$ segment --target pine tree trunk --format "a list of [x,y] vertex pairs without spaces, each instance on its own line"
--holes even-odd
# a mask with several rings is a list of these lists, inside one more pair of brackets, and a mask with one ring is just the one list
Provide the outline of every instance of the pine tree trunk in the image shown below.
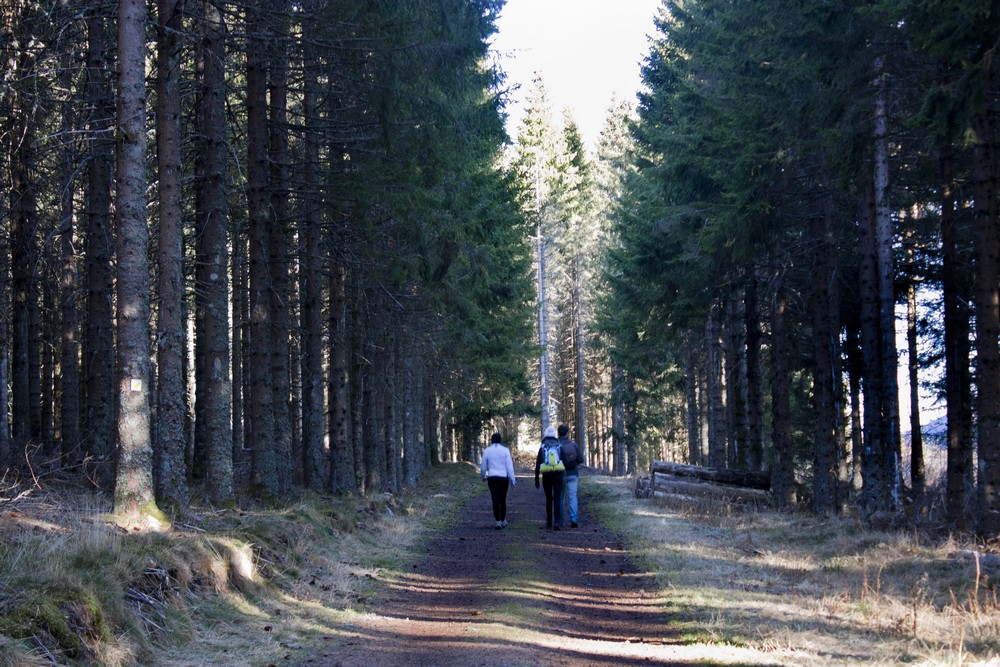
[[55,316],[58,312],[56,305],[55,286],[58,284],[54,267],[58,266],[54,246],[49,246],[46,258],[42,261],[47,268],[42,285],[42,305],[38,315],[45,314],[44,320],[39,323],[39,340],[43,341],[40,351],[39,386],[39,417],[40,421],[39,436],[45,456],[49,460],[54,454],[54,410],[57,399],[54,393],[54,387],[56,371],[55,366],[55,349],[51,342],[58,339],[57,331],[58,323]]
[[[974,151],[974,228],[975,247],[976,399],[978,470],[978,510],[976,531],[982,536],[995,537],[1000,533],[1000,262],[998,258],[1000,235],[998,228],[996,126],[992,107],[988,108],[975,117],[973,124],[978,139]],[[987,81],[991,83],[993,78],[987,75]]]
[[[628,475],[635,475],[637,467],[637,433],[636,429],[637,419],[637,410],[634,399],[627,402],[625,406],[624,440],[626,459],[623,474]],[[631,397],[635,397],[635,380],[631,377],[626,377],[626,392]]]
[[708,434],[708,462],[711,467],[725,468],[727,464],[727,456],[725,418],[725,410],[723,398],[722,355],[721,335],[719,329],[718,314],[714,306],[706,322],[705,339],[708,364],[707,368]]
[[748,428],[748,469],[755,472],[763,469],[764,452],[765,406],[761,353],[762,339],[760,325],[760,309],[758,295],[757,267],[751,267],[745,289],[744,302],[746,341],[746,369]]
[[365,468],[365,479],[364,490],[367,495],[384,491],[386,465],[385,442],[382,438],[384,409],[382,400],[384,387],[381,382],[381,366],[384,362],[384,352],[380,352],[374,341],[369,338],[364,347],[364,356],[373,362],[366,367],[363,388],[363,417],[361,421]]
[[875,223],[874,228],[875,260],[878,302],[878,326],[880,387],[882,394],[880,399],[882,440],[883,448],[881,452],[883,477],[879,509],[894,512],[901,508],[901,481],[900,460],[901,444],[899,424],[897,361],[895,338],[895,304],[892,219],[889,198],[889,169],[886,76],[880,59],[876,66],[877,88],[875,97],[874,162],[874,183]]
[[250,457],[248,433],[250,420],[244,418],[250,394],[247,381],[248,334],[249,322],[248,250],[245,225],[232,220],[230,226],[232,242],[231,264],[233,285],[232,292],[232,344],[231,357],[232,379],[232,457],[234,468],[234,486],[244,485],[249,481]]
[[351,371],[350,375],[351,387],[351,437],[354,459],[355,486],[362,494],[370,491],[366,486],[367,475],[366,470],[368,464],[364,439],[366,423],[365,401],[367,386],[370,382],[369,370],[365,356],[366,335],[365,324],[359,311],[359,306],[363,291],[358,280],[354,279],[352,287],[354,297],[347,330],[351,337]]
[[538,330],[540,353],[539,366],[541,413],[541,428],[543,433],[550,424],[551,414],[550,384],[549,375],[549,348],[548,341],[547,314],[548,304],[546,291],[547,287],[546,262],[546,245],[542,230],[542,225],[540,220],[537,227],[537,278],[538,300]]
[[773,261],[774,265],[773,288],[773,301],[770,314],[771,336],[771,355],[772,437],[774,451],[774,463],[771,471],[773,503],[777,509],[792,508],[796,504],[795,467],[792,433],[790,398],[790,375],[789,346],[786,320],[788,304],[788,298],[784,282],[785,268],[777,257]]
[[443,449],[443,433],[441,429],[441,420],[438,396],[436,392],[432,389],[433,383],[429,377],[425,376],[423,396],[424,396],[424,414],[423,418],[425,446],[428,452],[428,460],[431,465],[436,465],[446,460],[445,453]]
[[[59,373],[55,388],[59,401],[58,420],[59,424],[60,456],[64,464],[70,463],[77,452],[80,442],[80,417],[79,326],[77,305],[78,271],[76,256],[76,209],[74,199],[77,193],[76,174],[77,144],[71,132],[76,122],[74,108],[79,102],[72,90],[73,70],[70,65],[71,54],[67,51],[63,56],[63,73],[61,77],[67,93],[62,110],[62,126],[64,137],[60,234],[60,291],[59,302],[60,320]],[[2,430],[6,432],[6,421],[0,421],[4,425]]]
[[278,487],[281,493],[289,493],[296,478],[300,479],[301,459],[294,456],[293,431],[290,409],[291,392],[290,375],[291,297],[289,273],[288,207],[289,189],[288,163],[287,72],[287,5],[285,0],[273,0],[270,17],[274,25],[268,27],[272,35],[268,41],[270,48],[268,88],[269,134],[268,162],[270,175],[268,191],[270,199],[269,270],[271,282],[271,353],[273,432],[278,478]]
[[847,325],[846,348],[849,381],[850,401],[851,452],[850,467],[848,478],[850,482],[850,496],[855,499],[860,497],[863,489],[864,431],[861,402],[861,384],[865,371],[861,345],[860,323],[852,321]]
[[405,354],[401,390],[404,413],[402,421],[403,427],[403,454],[404,470],[403,479],[404,485],[411,488],[415,486],[419,477],[430,463],[430,453],[428,449],[427,430],[424,415],[426,380],[426,369],[422,359],[412,350]]
[[250,411],[247,417],[249,424],[247,443],[252,451],[252,478],[267,494],[278,495],[282,489],[278,448],[275,436],[272,354],[272,289],[270,258],[270,235],[274,221],[270,213],[268,189],[267,69],[267,46],[262,37],[267,30],[260,9],[251,12],[249,27],[250,37],[247,47],[247,170],[249,237],[249,356],[248,375]]
[[[33,380],[32,348],[37,345],[39,331],[32,326],[36,319],[32,312],[38,309],[38,277],[36,273],[39,252],[36,240],[37,228],[35,154],[36,141],[33,106],[25,93],[15,86],[12,116],[17,119],[12,150],[9,229],[11,256],[11,340],[12,443],[16,459],[23,464],[29,443],[37,434],[39,424],[32,419],[33,410],[31,397]],[[22,51],[17,63],[17,70],[22,73],[31,71],[33,65],[26,51]]]
[[[814,510],[818,516],[833,516],[838,510],[838,446],[837,435],[840,416],[837,401],[839,391],[835,360],[839,357],[839,324],[836,319],[837,308],[835,299],[836,263],[836,246],[833,238],[832,213],[828,209],[812,218],[810,225],[815,261],[812,275],[811,316],[813,331],[813,476]],[[830,193],[825,193],[827,207],[831,206]]]
[[181,150],[180,37],[182,32],[183,6],[176,0],[158,0],[158,18],[156,136],[157,146],[159,235],[158,240],[158,295],[156,348],[157,360],[156,410],[154,450],[154,474],[156,497],[161,502],[186,508],[188,500],[184,426],[186,418],[184,364],[185,351],[183,245]]
[[612,446],[611,451],[613,464],[610,469],[617,475],[624,475],[626,470],[625,459],[626,421],[625,417],[627,393],[625,371],[617,365],[612,368]]
[[146,514],[155,509],[153,481],[153,455],[151,439],[149,384],[151,376],[149,346],[149,296],[148,235],[146,211],[146,164],[145,31],[147,11],[144,0],[120,0],[118,19],[118,80],[116,137],[117,159],[116,231],[115,244],[117,263],[116,315],[117,321],[117,421],[118,425],[117,464],[114,510],[120,515]]
[[574,394],[575,440],[581,451],[586,452],[587,446],[586,384],[585,377],[586,362],[583,317],[583,287],[582,280],[581,257],[578,252],[573,258],[573,276],[574,348],[575,387]]
[[197,341],[202,365],[196,395],[203,400],[200,416],[204,421],[200,433],[203,439],[198,443],[204,454],[204,471],[209,497],[217,503],[232,500],[234,493],[233,423],[233,384],[230,373],[229,286],[229,257],[228,248],[229,212],[227,204],[227,175],[228,167],[225,116],[226,91],[224,42],[227,31],[223,12],[210,0],[203,0],[203,63],[200,113],[202,134],[199,182],[200,190],[198,220],[196,315],[203,338]]
[[384,489],[397,495],[401,489],[401,450],[398,407],[399,403],[398,389],[398,375],[400,371],[398,351],[398,334],[393,331],[386,331],[380,371],[381,383],[378,414],[382,416],[380,432],[380,440],[384,446],[385,476]]
[[941,226],[942,260],[942,294],[944,314],[945,389],[947,416],[947,461],[945,506],[948,524],[960,532],[967,527],[966,507],[971,490],[973,445],[971,383],[969,360],[970,332],[969,314],[965,304],[968,296],[960,268],[961,242],[956,204],[951,151],[946,149],[940,157],[942,179]]
[[745,330],[745,294],[738,291],[727,300],[727,310],[725,322],[726,340],[725,356],[726,364],[726,389],[729,426],[729,437],[730,445],[727,455],[729,466],[735,469],[746,470],[748,465],[749,412],[748,407],[746,339]]
[[688,441],[688,464],[695,465],[700,465],[701,437],[700,412],[698,405],[698,381],[697,347],[689,343],[687,347],[686,378],[686,414]]
[[88,163],[88,179],[85,199],[87,204],[86,257],[85,264],[87,299],[82,374],[86,389],[83,429],[89,436],[89,452],[93,457],[96,479],[102,488],[110,490],[114,483],[113,462],[115,442],[114,421],[115,402],[112,292],[114,288],[112,270],[111,202],[113,129],[112,122],[114,112],[111,86],[110,57],[101,0],[93,0],[87,20],[87,92],[89,117],[87,121]]
[[[922,435],[921,430],[919,387],[919,373],[916,290],[914,279],[910,279],[906,289],[907,311],[907,331],[910,425],[910,478],[912,491],[915,498],[922,498],[925,491],[925,478]],[[913,265],[913,248],[907,247],[907,259],[911,266],[909,273],[913,277],[915,269]]]
[[342,263],[336,263],[330,275],[330,340],[330,366],[328,396],[330,419],[330,456],[331,470],[329,476],[330,490],[335,493],[355,493],[358,489],[355,473],[355,461],[351,422],[352,409],[350,368],[352,336],[348,330],[348,317],[346,293],[346,269]]
[[323,391],[323,278],[320,270],[323,251],[321,245],[323,216],[318,177],[320,169],[320,139],[317,66],[311,56],[307,56],[304,67],[303,94],[303,112],[305,125],[305,171],[303,175],[306,213],[301,216],[299,289],[301,304],[300,311],[302,338],[300,359],[302,395],[302,468],[303,485],[308,489],[323,490],[325,483]]

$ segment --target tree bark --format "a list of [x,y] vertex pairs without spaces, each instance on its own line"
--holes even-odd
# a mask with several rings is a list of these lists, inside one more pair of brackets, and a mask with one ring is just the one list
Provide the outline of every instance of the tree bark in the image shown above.
[[723,399],[722,356],[722,348],[718,314],[714,306],[706,323],[705,335],[706,357],[708,362],[706,372],[708,393],[707,397],[708,411],[708,464],[715,467],[725,467],[727,463],[727,456],[725,420],[725,408]]
[[942,265],[942,294],[944,314],[945,386],[947,426],[946,514],[949,525],[960,531],[966,529],[968,500],[973,489],[972,466],[973,449],[971,379],[969,357],[971,332],[967,305],[968,289],[960,268],[962,243],[957,212],[951,150],[946,148],[940,156],[942,182],[941,221]]
[[[983,536],[996,537],[1000,532],[1000,262],[998,256],[1000,233],[998,229],[996,128],[993,110],[991,106],[974,117],[973,126],[977,139],[974,149],[974,226],[975,248],[976,393],[978,472],[978,510],[976,531]],[[992,76],[986,75],[985,90],[992,91]]]
[[272,291],[273,287],[270,271],[270,234],[274,222],[270,213],[268,193],[267,69],[267,46],[263,38],[267,28],[259,8],[253,11],[249,25],[250,38],[247,47],[247,176],[249,232],[249,360],[248,373],[250,400],[248,443],[252,450],[252,479],[266,494],[279,495],[282,489],[279,455],[275,437],[272,349]]
[[118,19],[118,83],[116,137],[117,168],[116,223],[115,245],[117,261],[116,317],[117,321],[117,422],[118,426],[117,463],[114,510],[119,515],[147,514],[155,509],[150,418],[149,381],[151,377],[149,346],[149,297],[148,234],[146,212],[146,160],[145,29],[147,12],[144,0],[120,0]]
[[740,289],[727,300],[725,357],[726,363],[726,389],[730,447],[727,453],[727,458],[730,467],[743,470],[748,468],[749,415],[747,383],[747,353],[745,323],[745,292]]
[[910,422],[910,479],[913,496],[919,500],[925,493],[925,475],[921,426],[919,388],[919,362],[917,320],[917,294],[915,272],[913,265],[913,246],[907,248],[907,258],[911,268],[909,272],[911,278],[906,288],[907,314],[907,344],[908,366]]
[[537,261],[538,313],[538,331],[540,351],[539,365],[541,424],[542,433],[550,424],[552,414],[550,393],[548,328],[548,316],[546,252],[546,245],[541,218],[537,224],[537,239],[536,243]]
[[348,316],[346,292],[346,268],[342,263],[336,262],[330,276],[330,365],[328,399],[330,415],[329,424],[330,431],[331,469],[329,477],[330,490],[336,493],[355,493],[358,489],[356,477],[351,415],[352,411],[350,366],[352,337],[348,327]]
[[[37,317],[39,286],[37,271],[39,252],[36,238],[38,221],[37,198],[35,106],[21,88],[22,83],[14,88],[12,116],[17,119],[14,129],[12,152],[9,216],[9,227],[11,258],[11,346],[12,444],[15,457],[23,463],[29,442],[38,435],[39,423],[33,420],[32,385],[38,382],[33,376],[32,356],[37,357],[38,340]],[[23,74],[33,71],[34,65],[31,50],[22,50],[17,59],[17,70]]]
[[697,347],[689,343],[687,347],[686,362],[686,416],[688,440],[688,462],[693,465],[700,464],[701,436],[700,412],[698,405],[698,378]]
[[625,416],[626,410],[626,383],[625,371],[617,365],[612,368],[612,455],[613,464],[612,469],[615,475],[624,475],[626,470],[625,459],[626,420]]
[[154,446],[154,475],[156,495],[159,502],[186,508],[188,500],[184,426],[186,417],[184,365],[185,347],[183,245],[181,149],[180,36],[182,30],[183,6],[178,0],[158,0],[157,92],[156,127],[158,181],[159,185],[158,290],[156,349],[157,356],[156,419]]
[[839,385],[839,371],[838,366],[840,329],[836,314],[839,310],[836,299],[836,245],[833,238],[832,194],[825,191],[823,201],[824,209],[809,222],[815,255],[811,300],[811,316],[813,331],[813,473],[814,511],[821,516],[835,515],[838,509],[838,465],[839,445],[837,437],[840,416],[838,407]]
[[788,299],[784,281],[785,269],[779,258],[775,257],[772,285],[774,290],[770,316],[771,332],[771,351],[772,437],[774,452],[774,460],[771,472],[773,502],[778,510],[795,506],[796,496],[794,471],[795,467],[791,425],[789,353],[786,322]]
[[322,490],[325,486],[324,435],[323,394],[323,282],[320,268],[323,250],[321,245],[323,216],[318,177],[320,169],[320,139],[317,66],[311,55],[306,57],[303,72],[303,99],[305,164],[303,205],[306,209],[300,218],[300,260],[299,281],[301,330],[302,334],[300,361],[302,392],[302,434],[301,438],[303,486],[315,490]]
[[862,465],[864,457],[864,428],[862,420],[861,393],[861,383],[865,373],[864,361],[861,348],[861,340],[860,323],[851,318],[847,324],[846,347],[850,396],[851,456],[848,477],[850,484],[850,494],[852,498],[859,498],[863,489],[863,476]]
[[111,209],[113,122],[114,113],[106,29],[101,0],[93,0],[87,19],[87,93],[89,117],[87,121],[88,163],[87,204],[86,258],[85,263],[87,298],[82,373],[86,389],[86,405],[83,424],[98,484],[109,491],[114,485],[113,461],[115,444],[114,421],[115,402],[112,292],[114,288],[112,270],[113,241],[111,231]]
[[575,433],[576,442],[583,452],[587,451],[587,439],[586,363],[586,345],[583,318],[584,309],[583,300],[583,293],[582,258],[579,252],[573,255],[573,272],[574,354],[575,383],[574,398]]
[[759,471],[763,469],[764,450],[765,409],[762,362],[761,357],[762,337],[760,327],[760,310],[758,292],[757,268],[751,266],[745,290],[744,305],[746,340],[746,372],[748,423],[748,466],[751,471]]
[[198,341],[200,366],[196,394],[201,405],[199,416],[203,422],[198,432],[202,439],[196,444],[203,450],[204,472],[209,497],[216,502],[230,502],[234,495],[233,423],[233,384],[230,373],[229,292],[229,212],[227,202],[227,175],[228,167],[225,116],[226,92],[224,42],[227,30],[223,13],[213,0],[202,0],[202,82],[199,100],[202,138],[198,159],[199,199],[198,203],[197,286],[195,301],[197,328],[202,337]]
[[[74,199],[77,192],[76,171],[76,141],[72,136],[71,129],[76,128],[74,108],[79,101],[71,91],[74,71],[70,66],[72,55],[67,51],[63,56],[63,84],[67,91],[62,111],[64,139],[60,234],[60,318],[59,375],[56,382],[56,392],[59,397],[59,424],[60,456],[64,464],[69,464],[77,454],[80,443],[80,378],[79,355],[79,319],[77,305],[78,271],[76,252],[77,213]],[[6,432],[6,420],[0,420],[4,432]]]
[[298,448],[298,443],[293,443],[293,429],[290,411],[291,389],[290,377],[291,295],[289,274],[288,205],[289,192],[288,157],[287,79],[288,75],[287,32],[287,4],[285,0],[271,0],[271,25],[264,28],[269,31],[268,86],[268,146],[270,225],[268,260],[271,285],[271,369],[273,424],[273,434],[278,476],[278,487],[281,493],[288,493],[296,480],[301,478],[301,458],[293,456],[293,450]]
[[880,363],[881,410],[880,427],[883,433],[882,468],[884,474],[879,510],[895,512],[901,508],[900,441],[896,344],[895,339],[895,304],[892,218],[889,199],[889,172],[887,102],[887,78],[880,58],[876,65],[876,85],[874,126],[874,203],[875,207],[874,230],[875,257],[878,312]]

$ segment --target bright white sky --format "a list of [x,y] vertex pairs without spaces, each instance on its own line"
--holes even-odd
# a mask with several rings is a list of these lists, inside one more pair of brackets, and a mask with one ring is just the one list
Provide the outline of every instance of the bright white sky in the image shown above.
[[561,123],[563,109],[569,108],[588,145],[595,146],[612,100],[633,99],[640,86],[640,67],[649,49],[648,37],[654,34],[654,18],[662,0],[508,0],[497,23],[499,33],[492,38],[493,49],[499,54],[501,66],[508,76],[507,86],[520,88],[511,91],[508,106],[508,133],[516,139],[522,112],[521,106],[530,89],[535,72],[541,73],[552,107],[554,122]]

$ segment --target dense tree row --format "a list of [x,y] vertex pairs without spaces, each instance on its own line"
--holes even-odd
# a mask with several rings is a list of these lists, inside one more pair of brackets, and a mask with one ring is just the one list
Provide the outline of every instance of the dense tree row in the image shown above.
[[[770,470],[776,502],[806,501],[820,514],[836,513],[855,501],[869,514],[901,511],[908,497],[920,502],[926,490],[917,393],[911,392],[911,446],[903,451],[897,376],[896,305],[909,301],[910,381],[919,381],[917,323],[930,319],[927,339],[944,374],[939,393],[947,405],[947,524],[995,535],[1000,529],[1000,368],[998,364],[997,59],[1000,19],[994,2],[722,2],[698,0],[664,3],[643,75],[648,90],[640,96],[632,170],[619,170],[626,183],[613,215],[613,240],[607,252],[608,293],[601,328],[647,422],[635,427],[648,455],[682,458],[695,463]],[[666,422],[687,430],[688,449],[671,452],[659,444]],[[918,294],[931,299],[926,315],[915,307]]]
[[3,265],[0,352],[0,455],[5,468],[39,474],[69,470],[116,494],[118,509],[131,510],[155,501],[184,507],[195,482],[213,502],[229,502],[240,487],[277,497],[301,488],[353,493],[400,490],[435,460],[471,458],[482,425],[499,416],[524,413],[529,396],[526,371],[531,345],[531,249],[516,182],[502,167],[503,123],[499,73],[488,58],[499,0],[298,3],[159,0],[147,18],[145,2],[77,0],[49,5],[17,0],[4,4],[0,21],[4,67],[0,91]]

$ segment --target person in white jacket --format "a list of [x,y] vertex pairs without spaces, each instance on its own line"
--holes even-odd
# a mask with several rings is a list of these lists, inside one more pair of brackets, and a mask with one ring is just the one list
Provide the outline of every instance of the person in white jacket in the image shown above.
[[501,529],[507,526],[506,513],[506,498],[509,487],[517,486],[512,456],[509,449],[503,445],[500,433],[494,433],[491,438],[491,444],[484,450],[481,462],[481,478],[487,482],[491,495],[493,512],[495,520],[495,529]]

